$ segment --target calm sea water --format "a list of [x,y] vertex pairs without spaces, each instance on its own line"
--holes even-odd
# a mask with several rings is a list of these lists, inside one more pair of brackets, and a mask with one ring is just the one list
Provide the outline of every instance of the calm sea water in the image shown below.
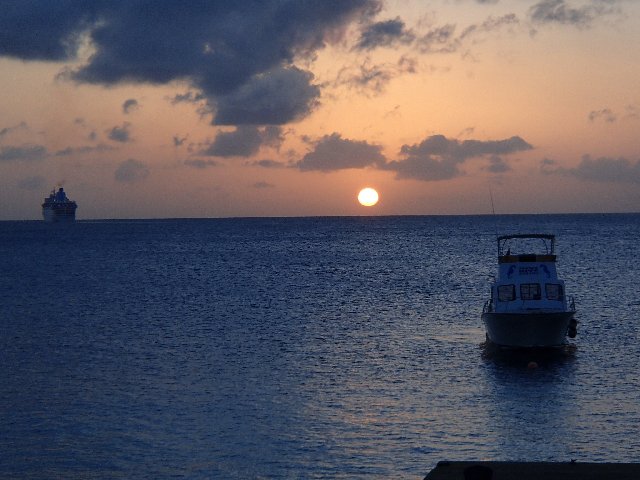
[[[39,222],[0,222],[0,478],[422,478],[439,460],[636,461],[640,458],[639,291],[640,215],[553,215],[547,216],[252,219],[77,222],[72,225],[49,225]],[[488,350],[480,315],[496,265],[495,233],[556,233],[560,272],[578,305],[578,336],[560,353],[510,354]],[[537,369],[526,368],[532,359],[540,365]]]

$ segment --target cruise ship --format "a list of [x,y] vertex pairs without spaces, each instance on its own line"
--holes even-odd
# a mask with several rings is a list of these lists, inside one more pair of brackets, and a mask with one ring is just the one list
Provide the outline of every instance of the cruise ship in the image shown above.
[[75,219],[75,214],[77,207],[76,202],[68,199],[62,187],[60,187],[57,192],[53,189],[48,197],[45,198],[42,207],[43,218],[45,222],[73,222]]

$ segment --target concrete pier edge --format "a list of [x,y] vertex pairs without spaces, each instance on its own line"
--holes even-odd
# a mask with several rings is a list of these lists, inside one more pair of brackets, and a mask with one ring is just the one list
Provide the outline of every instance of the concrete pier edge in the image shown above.
[[571,460],[567,462],[537,462],[515,461],[440,461],[426,476],[424,480],[567,480],[640,480],[640,463],[602,463],[580,462]]

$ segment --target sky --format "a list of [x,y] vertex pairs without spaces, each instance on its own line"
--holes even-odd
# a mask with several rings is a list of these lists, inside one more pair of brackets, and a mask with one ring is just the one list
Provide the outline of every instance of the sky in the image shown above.
[[[411,215],[640,212],[640,2],[633,0],[266,0],[255,1],[175,0],[0,0],[0,220],[40,220],[42,199],[60,185],[78,205],[77,219],[104,219],[367,215]],[[373,207],[362,207],[356,197],[363,187],[376,188],[381,200]]]

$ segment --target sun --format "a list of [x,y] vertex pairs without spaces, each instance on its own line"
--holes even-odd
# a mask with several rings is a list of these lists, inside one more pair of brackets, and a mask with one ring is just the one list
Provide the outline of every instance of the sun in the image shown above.
[[361,205],[366,206],[373,206],[378,202],[379,198],[378,192],[372,188],[368,187],[361,190],[358,195],[358,200]]

